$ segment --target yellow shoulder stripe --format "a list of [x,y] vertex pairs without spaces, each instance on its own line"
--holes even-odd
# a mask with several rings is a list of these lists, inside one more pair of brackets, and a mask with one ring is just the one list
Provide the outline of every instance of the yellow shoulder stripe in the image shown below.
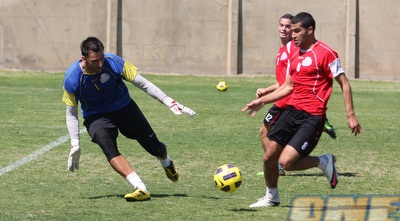
[[136,76],[137,72],[137,67],[136,67],[132,64],[127,61],[125,61],[123,70],[123,74],[122,75],[125,79],[126,80],[130,82],[134,82],[133,81]]
[[69,93],[64,89],[62,100],[66,105],[71,106],[77,106],[77,102],[74,94]]

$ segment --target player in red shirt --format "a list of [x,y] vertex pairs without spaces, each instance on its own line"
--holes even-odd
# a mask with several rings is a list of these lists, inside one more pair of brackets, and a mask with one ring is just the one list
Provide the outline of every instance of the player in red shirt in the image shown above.
[[292,19],[291,26],[293,41],[299,48],[292,52],[289,58],[289,73],[284,84],[271,93],[252,101],[243,108],[243,112],[250,110],[249,115],[254,116],[265,104],[270,103],[291,95],[288,103],[289,107],[285,109],[281,116],[276,122],[268,136],[269,140],[268,148],[270,153],[264,156],[264,164],[274,172],[266,174],[267,186],[267,194],[249,207],[268,207],[280,205],[280,199],[278,191],[278,161],[287,170],[304,170],[316,167],[320,168],[328,180],[331,188],[335,188],[338,182],[335,164],[335,157],[331,154],[326,154],[318,157],[309,155],[317,144],[323,130],[326,116],[326,107],[332,91],[332,83],[334,78],[339,84],[343,94],[348,122],[348,126],[355,135],[359,135],[362,129],[354,111],[351,88],[348,80],[341,66],[338,54],[325,44],[317,40],[314,35],[315,27],[315,21],[309,13],[301,12]]
[[[291,52],[297,47],[292,39],[292,32],[290,28],[293,15],[289,14],[286,14],[279,18],[278,29],[278,33],[281,41],[281,45],[276,58],[276,67],[275,71],[277,83],[266,88],[259,88],[256,92],[257,99],[258,98],[272,92],[285,82],[287,73],[288,63],[288,59]],[[280,100],[275,101],[272,107],[268,111],[266,115],[260,128],[260,136],[263,147],[265,152],[267,151],[268,138],[268,134],[272,127],[276,121],[281,115],[282,111],[288,106],[288,102],[290,98],[290,95]],[[333,126],[329,122],[327,118],[324,126],[324,132],[328,133],[334,140],[336,138],[336,134]],[[285,175],[285,171],[279,164],[279,175]],[[263,167],[263,171],[265,171],[260,173],[266,173],[267,168]]]
[[[276,66],[275,71],[277,83],[266,88],[259,88],[256,92],[257,99],[261,97],[272,92],[285,82],[287,73],[288,61],[289,56],[291,51],[295,50],[296,46],[292,40],[292,33],[290,28],[293,15],[289,14],[284,14],[279,20],[278,29],[278,33],[281,41],[281,45],[276,58]],[[268,134],[272,127],[283,111],[287,106],[290,96],[288,96],[280,100],[275,101],[272,107],[268,111],[266,115],[260,128],[260,138],[264,149],[264,153],[267,154],[268,149],[267,148],[269,139],[268,138]],[[279,164],[279,175],[285,175],[285,171]],[[263,169],[263,174],[268,172],[266,167],[264,164]]]

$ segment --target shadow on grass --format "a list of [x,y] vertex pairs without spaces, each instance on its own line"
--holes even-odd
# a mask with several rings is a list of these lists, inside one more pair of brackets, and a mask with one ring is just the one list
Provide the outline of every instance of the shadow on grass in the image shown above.
[[188,195],[184,194],[155,194],[151,193],[151,197],[154,198],[159,198],[174,197],[188,197]]
[[[185,194],[151,194],[151,198],[158,198],[175,197],[189,197]],[[108,194],[110,195],[106,195],[96,196],[88,197],[88,199],[94,199],[111,198],[124,198],[124,195],[114,194]]]
[[[325,176],[322,174],[308,174],[292,173],[293,174],[286,172],[286,175],[283,176],[292,177],[290,176],[297,177],[304,177],[321,176]],[[348,177],[356,177],[358,173],[350,172],[344,172],[342,173],[338,173],[339,176]]]
[[255,209],[241,208],[237,208],[235,209],[231,209],[227,211],[238,212],[257,212],[257,210]]
[[113,194],[108,194],[110,195],[106,195],[96,196],[88,197],[88,199],[95,199],[110,198],[123,198],[124,196],[125,195]]
[[221,197],[207,196],[202,196],[202,198],[209,199],[217,200],[221,199]]
[[347,173],[338,173],[339,176],[350,177],[354,177],[358,176],[357,173],[349,172],[345,172]]

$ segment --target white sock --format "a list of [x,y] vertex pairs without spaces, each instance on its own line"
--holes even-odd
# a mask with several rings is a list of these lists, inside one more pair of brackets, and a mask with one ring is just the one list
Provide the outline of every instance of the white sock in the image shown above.
[[318,168],[323,169],[327,166],[328,162],[328,158],[327,157],[323,155],[324,156],[320,156],[318,157],[320,162],[319,163]]
[[279,197],[278,192],[278,188],[268,188],[267,186],[266,191],[266,196],[270,199],[277,199],[275,198]]
[[145,185],[141,179],[137,174],[136,172],[133,172],[129,174],[126,178],[126,179],[132,186],[134,190],[138,189],[139,188],[147,192],[148,192],[148,191]]
[[164,159],[159,159],[160,164],[164,167],[168,167],[170,164],[170,160],[171,162],[169,155],[166,155],[168,156]]

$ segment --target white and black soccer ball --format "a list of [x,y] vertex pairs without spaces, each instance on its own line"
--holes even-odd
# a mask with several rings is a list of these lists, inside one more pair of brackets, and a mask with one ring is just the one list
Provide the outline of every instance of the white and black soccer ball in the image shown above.
[[233,192],[235,191],[241,186],[242,182],[242,176],[239,168],[231,164],[224,164],[217,169],[214,174],[214,178],[215,186],[219,189],[225,192]]
[[224,81],[220,81],[216,86],[217,90],[220,91],[226,91],[228,88],[228,84]]

